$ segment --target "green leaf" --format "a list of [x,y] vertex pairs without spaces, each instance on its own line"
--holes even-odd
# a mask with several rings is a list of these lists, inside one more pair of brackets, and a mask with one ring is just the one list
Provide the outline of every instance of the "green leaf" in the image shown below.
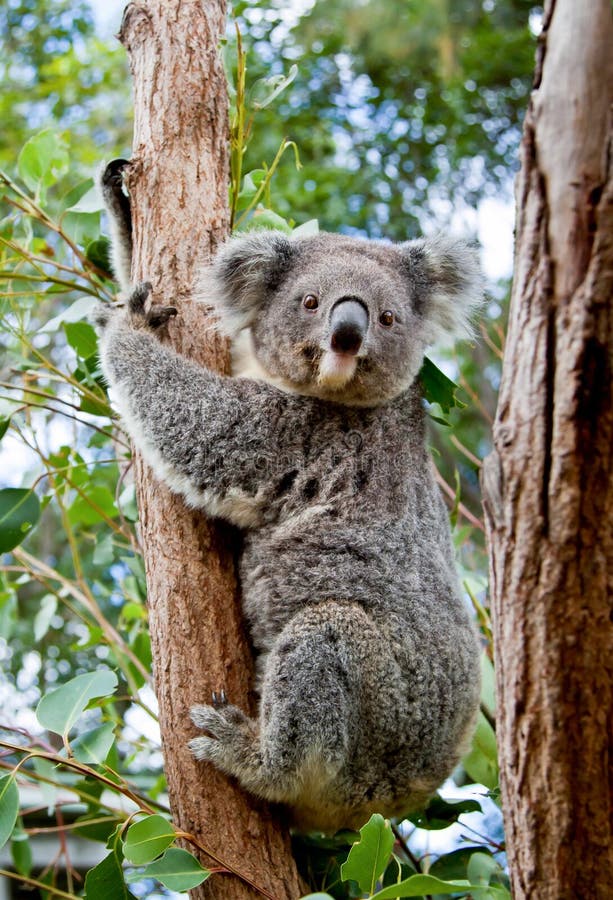
[[450,880],[459,879],[467,877],[467,865],[473,853],[481,850],[482,848],[474,846],[467,846],[442,855],[432,863],[429,869],[429,874],[443,880]]
[[248,224],[248,228],[263,228],[282,231],[288,234],[293,231],[287,221],[271,210],[263,207],[258,207],[253,213],[253,215]]
[[25,876],[29,876],[32,870],[32,852],[28,834],[23,829],[20,824],[14,829],[11,840],[11,854],[16,871]]
[[123,852],[126,859],[133,863],[138,865],[149,862],[157,858],[176,838],[176,832],[167,819],[160,815],[151,815],[131,825],[127,832],[123,846]]
[[100,232],[100,212],[76,212],[68,211],[62,217],[62,226],[67,235],[77,244],[81,246],[86,246],[98,237]]
[[492,790],[498,786],[498,769],[496,740],[494,731],[482,712],[480,712],[471,750],[462,760],[462,766],[475,783],[479,783]]
[[423,897],[424,894],[431,894],[448,895],[456,893],[466,893],[471,886],[467,880],[447,881],[442,881],[432,876],[417,874],[395,885],[385,888],[373,895],[378,900],[392,900],[396,898]]
[[89,900],[127,900],[133,896],[126,886],[120,856],[113,850],[108,856],[87,873],[85,880],[85,897]]
[[115,518],[118,514],[114,497],[109,488],[102,484],[90,484],[84,494],[77,495],[67,511],[69,521],[73,524],[79,524],[92,525],[103,520],[102,512],[109,518]]
[[38,331],[43,333],[56,332],[64,322],[70,323],[83,321],[92,310],[94,303],[94,298],[90,297],[81,297],[56,316],[44,324]]
[[0,491],[0,554],[12,549],[22,542],[37,522],[40,515],[40,504],[37,496],[31,489],[19,488],[7,488]]
[[446,415],[454,407],[463,408],[466,404],[456,398],[455,393],[460,387],[445,375],[428,357],[425,357],[419,375],[423,389],[425,399],[430,403],[437,403]]
[[210,872],[202,867],[196,858],[188,851],[178,848],[171,848],[159,859],[146,866],[142,873],[135,873],[127,878],[130,882],[140,880],[144,877],[149,878],[154,878],[162,883],[168,889],[179,892],[187,891],[202,883],[210,876]]
[[33,627],[35,641],[38,642],[45,636],[50,626],[51,621],[57,610],[57,597],[52,594],[47,594],[41,599],[39,609],[34,618]]
[[113,722],[109,722],[83,733],[70,744],[74,757],[80,762],[90,765],[99,765],[104,762],[112,746],[115,739]]
[[292,229],[292,236],[301,236],[299,237],[313,236],[319,234],[319,225],[317,219],[311,219]]
[[65,143],[57,133],[50,129],[46,129],[29,139],[21,150],[18,159],[18,168],[20,176],[29,188],[34,191],[45,188],[56,182],[64,174],[68,171],[69,159]]
[[5,845],[12,833],[16,822],[19,810],[19,797],[14,777],[11,773],[0,778],[0,849]]
[[0,418],[0,441],[7,431],[10,424],[10,418]]
[[494,667],[486,652],[483,652],[481,656],[481,675],[482,679],[481,696],[481,701],[493,718],[495,717],[496,704],[495,701],[495,672]]
[[92,182],[92,186],[84,193],[80,197],[72,206],[66,208],[65,212],[86,213],[94,213],[104,209],[104,204],[96,187]]
[[249,92],[248,101],[256,111],[264,108],[270,104],[283,90],[293,82],[298,72],[298,66],[294,63],[290,68],[287,76],[280,74],[258,79],[253,85]]
[[387,865],[394,843],[394,837],[389,821],[385,820],[380,814],[373,814],[369,820],[360,830],[360,840],[353,845],[346,860],[341,867],[341,874],[344,881],[355,880],[363,891],[373,893],[377,879],[381,876]]
[[80,357],[87,358],[97,352],[98,346],[98,342],[96,333],[93,327],[86,322],[64,322],[63,327],[67,337],[68,343],[75,349]]
[[475,800],[471,799],[456,801],[447,801],[437,793],[430,801],[426,809],[408,817],[411,822],[420,828],[430,830],[440,830],[448,827],[458,821],[460,814],[474,812],[481,812],[481,805]]
[[75,677],[60,687],[44,695],[39,702],[36,712],[38,720],[43,727],[58,734],[67,734],[92,699],[112,694],[117,688],[117,676],[111,670],[103,669]]

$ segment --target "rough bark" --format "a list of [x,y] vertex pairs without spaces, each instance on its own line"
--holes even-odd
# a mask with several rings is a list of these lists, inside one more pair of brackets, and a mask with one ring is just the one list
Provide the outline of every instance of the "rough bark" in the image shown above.
[[492,452],[484,467],[484,503],[491,550],[491,583],[496,653],[501,787],[513,890],[516,900],[603,900],[610,897],[613,874],[611,735],[613,720],[613,645],[611,631],[611,599],[613,588],[613,417],[611,376],[613,371],[613,192],[612,153],[613,25],[609,0],[551,0],[546,6],[534,88],[525,122],[517,196],[517,244],[509,326]]
[[[211,897],[238,900],[264,895],[281,900],[296,900],[302,892],[289,846],[288,833],[263,803],[258,803],[212,767],[193,760],[186,744],[195,733],[188,711],[193,704],[210,701],[212,690],[225,689],[230,701],[253,712],[251,653],[242,622],[233,561],[234,538],[231,532],[205,520],[198,512],[190,511],[157,480],[141,460],[137,458],[137,480],[142,537],[145,556],[154,671],[171,808],[176,826],[193,835],[213,856],[200,855],[204,865],[230,866],[263,890],[259,891],[232,874],[217,875],[190,893],[193,898]],[[227,370],[228,347],[212,333],[203,308],[189,301],[190,289],[196,268],[206,262],[228,231],[227,189],[228,139],[226,82],[216,47],[225,25],[225,0],[142,0],[126,7],[119,37],[128,51],[134,84],[135,118],[133,161],[129,175],[134,231],[133,280],[151,280],[157,302],[173,302],[180,314],[170,326],[168,339],[177,350],[216,370]]]

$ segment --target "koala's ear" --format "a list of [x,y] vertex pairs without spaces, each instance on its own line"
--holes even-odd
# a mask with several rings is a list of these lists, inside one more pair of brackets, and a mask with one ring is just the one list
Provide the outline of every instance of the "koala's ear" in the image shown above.
[[463,240],[440,234],[432,238],[415,240],[400,245],[414,285],[417,311],[423,315],[426,339],[429,344],[473,336],[472,320],[483,303],[484,281],[476,248]]
[[283,232],[260,230],[231,238],[215,257],[210,268],[203,272],[196,287],[196,298],[212,307],[218,319],[218,328],[225,336],[234,337],[253,322],[263,305],[267,291],[273,290],[290,268],[295,252],[295,246]]

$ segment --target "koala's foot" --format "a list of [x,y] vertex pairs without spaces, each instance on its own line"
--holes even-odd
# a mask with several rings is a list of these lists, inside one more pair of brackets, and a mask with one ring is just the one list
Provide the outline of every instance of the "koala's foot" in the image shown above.
[[174,307],[151,304],[146,304],[152,289],[151,282],[141,282],[133,289],[128,298],[127,303],[128,310],[132,320],[132,324],[138,327],[145,327],[156,329],[167,323],[169,319],[175,317],[179,311]]

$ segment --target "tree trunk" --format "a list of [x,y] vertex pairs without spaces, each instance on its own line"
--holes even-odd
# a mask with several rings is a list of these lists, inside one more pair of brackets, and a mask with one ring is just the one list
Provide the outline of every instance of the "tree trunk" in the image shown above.
[[[176,826],[194,836],[211,855],[201,854],[203,865],[228,867],[242,875],[218,874],[190,894],[194,898],[214,897],[238,900],[265,895],[280,900],[295,900],[303,893],[290,852],[288,833],[270,811],[211,766],[195,761],[186,744],[197,733],[188,716],[191,705],[210,701],[212,691],[224,689],[232,702],[253,713],[251,653],[242,622],[233,559],[235,540],[232,531],[206,521],[160,484],[141,459],[137,459],[137,480],[142,537],[146,567],[154,671],[171,808]],[[188,300],[194,275],[228,233],[228,140],[226,80],[216,47],[225,28],[225,0],[143,0],[127,6],[119,36],[129,54],[134,83],[135,123],[133,159],[129,176],[134,232],[133,280],[151,280],[157,301],[176,304],[180,315],[169,327],[169,341],[180,352],[217,371],[228,371],[228,347],[211,332],[204,308]]]
[[502,798],[514,897],[544,900],[604,900],[611,896],[613,876],[611,733],[613,722],[613,644],[611,638],[611,595],[613,588],[613,418],[611,377],[613,370],[613,199],[611,106],[613,82],[613,25],[609,0],[551,0],[546,5],[534,87],[524,127],[521,170],[517,191],[517,244],[509,326],[492,453],[484,465],[484,503],[491,550],[491,583],[496,655]]

